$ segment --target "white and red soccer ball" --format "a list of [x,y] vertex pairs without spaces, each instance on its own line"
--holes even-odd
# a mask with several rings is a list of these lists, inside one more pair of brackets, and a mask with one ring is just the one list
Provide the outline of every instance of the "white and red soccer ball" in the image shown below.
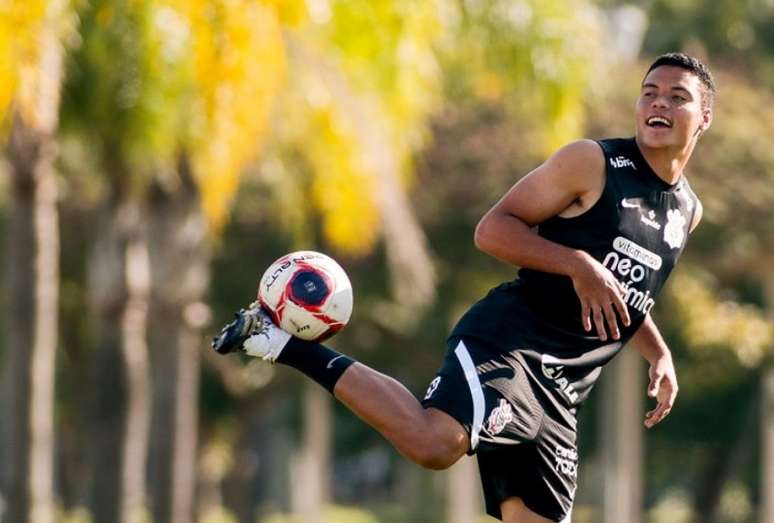
[[260,281],[258,292],[258,299],[263,308],[270,314],[274,322],[282,329],[302,339],[319,341],[328,338],[344,327],[350,319],[353,306],[353,295],[351,283],[346,273],[338,263],[327,255],[313,251],[298,251],[286,255],[275,261],[266,271]]

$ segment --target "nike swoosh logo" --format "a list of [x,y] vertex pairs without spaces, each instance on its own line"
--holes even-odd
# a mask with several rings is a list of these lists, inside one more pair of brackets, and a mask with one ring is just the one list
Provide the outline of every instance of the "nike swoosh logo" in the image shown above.
[[635,202],[630,202],[625,198],[621,200],[621,203],[622,207],[627,208],[640,208],[640,204]]
[[328,369],[334,368],[333,367],[333,363],[338,359],[343,357],[343,355],[340,355],[330,360],[326,367]]

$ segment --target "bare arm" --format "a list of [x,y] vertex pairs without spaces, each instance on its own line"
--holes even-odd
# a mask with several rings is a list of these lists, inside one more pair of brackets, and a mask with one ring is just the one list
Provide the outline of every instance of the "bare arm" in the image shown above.
[[631,342],[634,346],[650,364],[649,374],[650,380],[648,388],[648,396],[657,400],[657,406],[646,414],[645,425],[649,429],[664,419],[671,411],[678,392],[678,385],[671,353],[649,313],[643,323],[632,338]]
[[511,264],[557,274],[570,275],[573,266],[578,264],[582,257],[582,253],[547,240],[531,232],[531,228],[552,217],[560,214],[584,198],[604,181],[604,159],[598,145],[589,141],[580,141],[567,145],[517,183],[487,212],[478,225],[475,235],[476,245],[483,251]]
[[617,279],[605,268],[584,251],[569,248],[541,237],[534,233],[530,228],[556,215],[583,212],[597,200],[605,180],[604,155],[597,144],[587,139],[567,145],[513,186],[481,220],[476,230],[475,239],[477,247],[488,254],[511,264],[570,277],[581,302],[583,326],[587,331],[591,331],[592,319],[601,340],[607,340],[606,323],[614,339],[621,338],[615,312],[627,326],[630,322],[627,309],[621,297],[624,291]]
[[700,222],[703,215],[703,206],[699,200],[697,199],[696,203],[697,207],[695,212],[693,218],[690,228],[691,233],[697,226]]

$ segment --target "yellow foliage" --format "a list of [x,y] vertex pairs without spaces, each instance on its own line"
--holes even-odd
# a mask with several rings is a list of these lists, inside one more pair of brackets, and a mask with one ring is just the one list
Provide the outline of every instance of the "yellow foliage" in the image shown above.
[[346,129],[329,108],[319,108],[313,117],[313,128],[317,133],[316,139],[310,140],[306,151],[315,170],[312,187],[312,197],[316,207],[320,210],[323,217],[323,233],[332,244],[351,254],[364,254],[372,248],[379,230],[379,217],[376,202],[375,175],[367,170],[360,158],[361,151],[356,137]]
[[501,101],[504,95],[504,88],[505,88],[502,76],[494,72],[489,71],[479,75],[474,80],[474,91],[477,96],[485,100],[492,101]]
[[218,229],[227,217],[229,205],[237,188],[242,171],[255,156],[266,134],[271,106],[284,77],[286,66],[285,51],[278,14],[274,3],[256,2],[252,0],[167,0],[168,4],[184,16],[190,26],[195,88],[194,106],[190,108],[191,114],[200,114],[200,118],[191,122],[192,126],[194,168],[200,184],[205,212],[214,229]]
[[294,26],[299,24],[306,20],[307,13],[305,0],[266,0],[270,6],[274,8],[278,14],[281,24],[289,26]]
[[[413,153],[427,141],[429,116],[441,101],[440,69],[432,46],[442,32],[437,3],[408,0],[393,2],[354,2],[337,0],[306,2],[308,13],[287,34],[291,45],[289,85],[279,109],[275,132],[278,142],[293,144],[306,160],[312,175],[310,199],[321,216],[323,237],[334,247],[351,255],[367,254],[373,247],[379,236],[382,218],[378,191],[382,177],[390,176],[407,181],[411,178]],[[299,168],[283,169],[288,176],[298,176]]]
[[45,19],[46,11],[48,4],[47,0],[0,0],[0,121],[6,121],[8,110],[12,101],[16,95],[20,85],[21,77],[26,73],[28,77],[30,68],[35,68],[38,61],[38,37]]

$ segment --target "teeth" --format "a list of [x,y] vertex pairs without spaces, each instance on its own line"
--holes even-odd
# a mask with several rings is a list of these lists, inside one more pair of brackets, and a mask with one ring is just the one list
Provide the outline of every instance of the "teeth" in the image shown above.
[[669,127],[671,127],[671,123],[666,119],[662,117],[656,116],[655,116],[648,119],[647,122],[648,125],[652,125],[658,123],[664,124],[665,125]]

